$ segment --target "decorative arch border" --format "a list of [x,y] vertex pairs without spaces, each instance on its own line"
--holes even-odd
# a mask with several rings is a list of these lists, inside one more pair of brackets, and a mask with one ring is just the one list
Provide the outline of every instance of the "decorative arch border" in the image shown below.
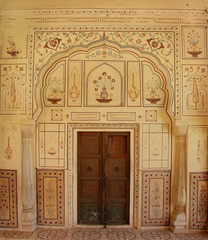
[[[103,39],[92,44],[83,47],[84,46],[78,46],[73,48],[69,51],[62,53],[60,57],[59,54],[57,56],[53,56],[51,60],[46,64],[43,67],[40,71],[38,78],[38,80],[39,80],[35,86],[35,91],[34,96],[37,107],[34,113],[33,117],[35,120],[38,118],[42,111],[43,105],[43,101],[41,97],[42,92],[45,87],[44,83],[46,78],[45,76],[47,75],[51,68],[55,64],[62,59],[68,58],[68,59],[76,53],[76,54],[81,53],[87,53],[98,47],[102,47],[104,45],[108,46],[106,42],[112,47],[111,45],[116,48],[119,53],[128,53],[134,55],[138,58],[140,58],[144,59],[153,63],[154,67],[156,67],[157,71],[161,76],[163,79],[163,84],[164,88],[163,88],[166,93],[165,107],[168,114],[172,120],[174,119],[174,115],[171,110],[170,108],[173,100],[173,96],[174,96],[172,87],[170,85],[170,80],[166,80],[170,77],[166,68],[163,66],[158,58],[148,53],[144,53],[139,50],[139,52],[137,49],[133,48],[119,46],[118,44],[109,42],[105,39],[105,35],[104,33]],[[40,79],[44,81],[41,82]]]
[[89,130],[90,131],[95,131],[97,130],[101,131],[103,130],[107,131],[111,130],[115,131],[122,130],[126,131],[133,130],[134,134],[134,156],[133,163],[134,167],[133,180],[133,227],[138,228],[139,226],[139,155],[140,151],[139,140],[139,129],[140,125],[138,124],[127,124],[129,123],[123,124],[92,124],[68,123],[68,131],[67,129],[68,135],[68,207],[69,225],[73,227],[73,187],[74,183],[73,180],[73,176],[75,172],[74,162],[76,161],[74,158],[73,148],[75,135],[75,130],[85,131]]
[[[28,116],[33,116],[33,119],[37,119],[41,112],[41,108],[37,106],[37,89],[39,89],[40,82],[39,79],[42,79],[43,73],[48,67],[48,64],[51,64],[65,55],[65,57],[78,50],[85,50],[91,47],[95,43],[99,44],[104,39],[116,45],[122,49],[129,48],[137,52],[138,55],[145,55],[149,58],[153,58],[153,62],[157,62],[163,69],[167,78],[168,98],[169,114],[172,119],[180,119],[181,115],[181,107],[179,73],[179,27],[175,26],[84,26],[60,26],[55,27],[51,26],[38,27],[40,26],[30,28],[30,40],[29,63],[29,78],[28,87],[29,91],[27,109]],[[172,43],[174,48],[172,52],[172,72],[170,73],[165,65],[161,63],[160,58],[157,57],[156,50],[150,46],[148,50],[142,50],[134,44],[130,42],[129,44],[123,45],[115,41],[109,40],[106,39],[105,32],[122,33],[134,33],[132,32],[140,33],[144,32],[149,33],[162,32],[166,33],[171,32],[173,35],[173,39]],[[55,49],[50,49],[51,54],[48,55],[46,59],[39,59],[40,64],[39,68],[34,65],[38,58],[38,45],[39,43],[35,37],[37,32],[46,34],[51,33],[83,33],[85,32],[99,35],[99,40],[91,41],[83,40],[83,44],[71,43],[61,49],[53,48]],[[35,101],[32,101],[32,96],[35,96]],[[32,85],[36,89],[33,93]],[[44,47],[48,47],[46,43]]]

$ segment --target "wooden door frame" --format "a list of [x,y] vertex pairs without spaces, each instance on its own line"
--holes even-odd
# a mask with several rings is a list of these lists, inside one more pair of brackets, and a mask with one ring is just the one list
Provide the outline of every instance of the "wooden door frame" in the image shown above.
[[[125,124],[68,124],[68,192],[68,204],[67,206],[69,219],[68,217],[67,221],[69,226],[80,227],[88,227],[85,225],[79,225],[77,222],[77,186],[77,150],[77,144],[78,140],[77,138],[78,132],[129,132],[130,134],[130,188],[129,216],[129,225],[124,225],[127,226],[138,228],[139,224],[139,124],[130,124]],[[103,227],[102,225],[99,226]]]

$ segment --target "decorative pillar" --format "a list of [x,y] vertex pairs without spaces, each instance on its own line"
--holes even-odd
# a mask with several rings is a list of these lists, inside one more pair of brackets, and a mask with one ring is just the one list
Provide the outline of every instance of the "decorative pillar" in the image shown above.
[[175,203],[174,208],[174,210],[172,216],[172,222],[171,226],[174,231],[181,230],[185,230],[186,228],[187,223],[186,212],[186,163],[186,137],[187,127],[185,126],[175,126],[174,130],[176,138],[175,160],[174,175],[174,192],[172,196],[175,196],[174,203]]
[[35,193],[34,174],[33,157],[32,148],[32,137],[34,132],[35,126],[34,122],[31,119],[31,121],[24,123],[21,124],[22,142],[22,184],[21,188],[22,198],[22,228],[25,229],[29,230],[33,230],[35,229],[37,224],[36,217],[36,212],[35,207],[36,197]]

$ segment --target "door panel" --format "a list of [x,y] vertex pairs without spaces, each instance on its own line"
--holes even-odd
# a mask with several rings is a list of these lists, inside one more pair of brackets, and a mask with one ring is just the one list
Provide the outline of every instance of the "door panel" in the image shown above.
[[126,204],[121,202],[119,203],[113,202],[115,203],[108,203],[107,210],[107,224],[127,224],[126,221],[127,216],[126,215]]
[[107,137],[108,145],[108,154],[127,154],[127,138],[123,136],[112,135],[108,135]]
[[87,133],[78,133],[78,223],[83,224],[101,224],[102,222],[101,214],[102,208],[102,188],[101,183],[102,185],[101,166],[101,133],[91,133],[85,132]]
[[105,147],[106,151],[105,158],[105,162],[106,186],[107,186],[106,190],[105,205],[107,206],[106,215],[106,224],[129,224],[129,178],[130,174],[129,172],[130,166],[129,151],[130,147],[129,138],[129,133],[105,133]]
[[81,209],[80,218],[82,222],[87,223],[90,221],[91,224],[94,223],[96,224],[100,222],[101,218],[101,207],[99,203],[94,203],[82,202]]
[[88,159],[83,158],[82,160],[81,158],[80,169],[80,176],[83,177],[99,177],[100,175],[100,158]]
[[127,197],[126,194],[127,189],[126,188],[126,182],[124,181],[111,181],[109,185],[108,183],[108,198],[111,199],[125,199]]
[[112,159],[108,161],[108,176],[111,177],[125,177],[127,173],[127,169],[128,170],[126,166],[128,159],[122,158],[118,158],[116,159]]
[[[87,199],[98,200],[100,199],[100,181],[94,180],[96,181],[90,180],[88,180],[84,179],[80,181],[81,187],[82,185],[81,191],[81,195],[83,200]],[[93,188],[93,192],[92,190]]]
[[87,132],[83,133],[78,133],[78,223],[93,224],[129,224],[129,183],[130,171],[129,173],[130,165],[129,152],[130,146],[129,137],[129,133],[93,132]]
[[81,140],[82,141],[81,146],[81,154],[91,154],[89,155],[96,154],[100,154],[100,138],[99,134],[95,133],[97,134],[94,136],[91,134],[83,133]]

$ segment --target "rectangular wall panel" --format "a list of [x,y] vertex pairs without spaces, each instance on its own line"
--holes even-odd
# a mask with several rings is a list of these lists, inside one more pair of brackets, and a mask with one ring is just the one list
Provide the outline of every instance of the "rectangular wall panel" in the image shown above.
[[140,69],[139,60],[138,62],[132,61],[128,61],[127,65],[128,77],[128,105],[129,107],[134,106],[139,107],[141,103],[141,98],[140,81],[141,83]]
[[107,115],[107,120],[110,121],[135,121],[136,119],[136,113],[134,112],[108,112]]
[[39,124],[38,135],[39,135],[38,142],[39,158],[39,162],[38,167],[53,167],[64,168],[65,166],[65,124],[61,124],[51,123],[53,124],[45,123],[41,123]]
[[208,73],[208,65],[203,65],[197,64],[199,65],[190,64],[192,65],[183,65],[183,96],[182,94],[183,102],[183,106],[182,104],[183,111],[183,115],[192,116],[207,116],[208,112],[208,84],[207,86],[208,77],[207,79]]
[[186,59],[202,59],[206,58],[207,54],[206,35],[206,27],[195,27],[189,26],[191,27],[187,27],[183,26],[182,29],[183,49],[183,58]]
[[13,65],[15,64],[11,64],[9,65],[0,65],[0,114],[7,114],[5,115],[14,114],[22,114],[22,115],[26,114],[26,82],[26,66],[25,64],[21,64]]
[[143,174],[143,183],[142,190],[143,188],[142,205],[142,225],[145,226],[168,226],[170,222],[170,172],[162,171],[144,171]]
[[60,171],[48,170],[46,171],[42,170],[38,170],[37,173],[37,201],[38,211],[38,224],[40,225],[53,226],[64,226],[65,222],[65,196],[64,189],[65,191],[64,176],[64,171],[58,170]]
[[204,173],[190,173],[190,205],[189,210],[190,220],[189,218],[190,224],[190,228],[193,229],[204,229],[204,230],[208,229],[208,210],[207,212],[208,206],[208,172]]
[[142,145],[142,150],[143,156],[142,165],[143,169],[168,168],[170,167],[170,149],[169,151],[170,145],[170,140],[171,142],[169,131],[169,126],[168,122],[163,124],[143,124]]
[[68,106],[81,106],[82,104],[82,65],[82,61],[69,61],[68,80]]
[[100,119],[100,113],[96,112],[72,112],[71,115],[71,120],[76,121],[99,121]]
[[18,222],[17,215],[17,186],[16,171],[14,170],[0,170],[0,227],[4,227],[13,228],[17,227],[17,220]]

